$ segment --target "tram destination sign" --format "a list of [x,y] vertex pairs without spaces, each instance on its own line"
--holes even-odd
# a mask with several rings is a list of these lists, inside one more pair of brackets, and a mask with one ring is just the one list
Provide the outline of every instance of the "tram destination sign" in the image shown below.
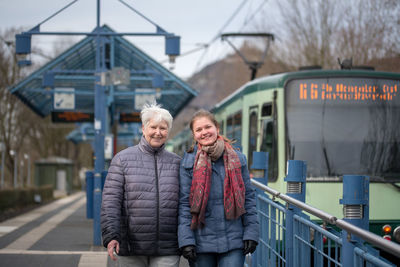
[[340,79],[338,78],[333,79],[308,79],[296,81],[294,84],[297,89],[298,95],[298,99],[302,101],[342,101],[340,102],[349,101],[354,101],[358,102],[369,101],[392,101],[399,97],[400,85],[400,81],[379,79],[346,78]]

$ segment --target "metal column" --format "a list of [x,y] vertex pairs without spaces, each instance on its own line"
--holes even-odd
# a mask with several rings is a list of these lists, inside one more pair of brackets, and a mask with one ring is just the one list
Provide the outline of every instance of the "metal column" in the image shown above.
[[[287,182],[287,195],[300,201],[305,202],[306,178],[306,164],[304,161],[296,160],[288,160],[288,165],[287,175],[284,180]],[[285,246],[286,258],[286,266],[291,267],[296,265],[295,260],[299,255],[294,255],[294,220],[293,218],[295,214],[301,215],[301,209],[295,206],[291,205],[287,205],[286,220]]]
[[[102,72],[104,72],[104,66],[105,58],[103,37],[97,34],[96,39],[96,66],[95,89],[95,120],[94,124],[95,132],[95,141],[94,145],[95,153],[94,176],[93,207],[93,245],[101,245],[101,238],[100,215],[102,196],[102,173],[104,169],[104,145],[106,121],[106,110],[108,110],[106,101],[105,88],[102,84],[101,79]],[[97,0],[97,31],[100,31],[100,0]]]
[[[344,205],[343,212],[344,210],[344,220],[352,224],[365,230],[369,230],[369,176],[351,175],[343,175],[343,197],[340,201],[340,204]],[[353,258],[355,245],[360,242],[361,239],[355,236],[349,235],[346,230],[342,230],[342,257],[341,261],[344,266],[353,266],[354,264]]]

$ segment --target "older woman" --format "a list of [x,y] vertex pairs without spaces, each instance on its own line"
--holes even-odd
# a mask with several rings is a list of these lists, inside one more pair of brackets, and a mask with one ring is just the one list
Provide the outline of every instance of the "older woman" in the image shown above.
[[245,156],[240,152],[233,149],[229,140],[219,134],[218,123],[210,112],[201,109],[192,118],[190,125],[196,144],[192,150],[185,154],[181,164],[180,173],[180,196],[178,237],[183,256],[188,259],[191,267],[243,267],[245,255],[254,252],[257,245],[259,234],[255,192],[251,186]]
[[179,266],[179,253],[177,237],[177,223],[179,184],[179,169],[180,157],[163,149],[172,125],[172,117],[168,111],[156,105],[148,105],[141,111],[141,115],[143,135],[138,145],[126,149],[115,155],[110,165],[104,187],[101,214],[101,223],[103,244],[107,249],[111,260],[118,260],[119,266],[175,266]]

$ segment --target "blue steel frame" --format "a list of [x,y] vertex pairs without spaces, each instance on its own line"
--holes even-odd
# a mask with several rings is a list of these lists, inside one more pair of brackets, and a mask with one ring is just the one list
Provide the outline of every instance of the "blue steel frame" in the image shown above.
[[[298,207],[298,212],[294,210],[288,202],[278,202],[275,197],[285,195],[278,192],[272,195],[272,200],[267,193],[256,186],[257,196],[257,207],[260,225],[260,237],[258,246],[256,252],[252,255],[251,262],[251,267],[282,266],[286,266],[290,267],[295,266],[358,266],[362,267],[367,266],[397,266],[380,257],[378,251],[370,246],[367,242],[358,238],[360,242],[354,242],[354,239],[337,232],[327,224],[319,225],[310,220],[308,216]],[[304,175],[304,169],[297,167],[297,173],[291,176],[291,181],[297,180],[305,182]],[[364,199],[369,197],[364,195],[361,199],[367,208],[368,206]],[[346,188],[343,192],[349,192],[350,188]],[[288,168],[295,166],[295,165],[289,163]],[[348,248],[349,245],[353,247],[350,251]],[[250,266],[247,260],[245,266]],[[345,258],[350,254],[350,259]],[[365,177],[361,177],[361,183]],[[291,173],[290,169],[287,173]]]

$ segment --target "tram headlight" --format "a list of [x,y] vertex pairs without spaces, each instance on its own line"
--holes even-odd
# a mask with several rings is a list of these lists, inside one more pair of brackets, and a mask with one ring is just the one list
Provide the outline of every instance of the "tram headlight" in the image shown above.
[[393,234],[394,239],[395,241],[400,243],[400,226],[397,226],[394,231]]
[[390,234],[392,230],[392,227],[389,225],[387,224],[383,226],[382,229],[383,233],[386,235]]

